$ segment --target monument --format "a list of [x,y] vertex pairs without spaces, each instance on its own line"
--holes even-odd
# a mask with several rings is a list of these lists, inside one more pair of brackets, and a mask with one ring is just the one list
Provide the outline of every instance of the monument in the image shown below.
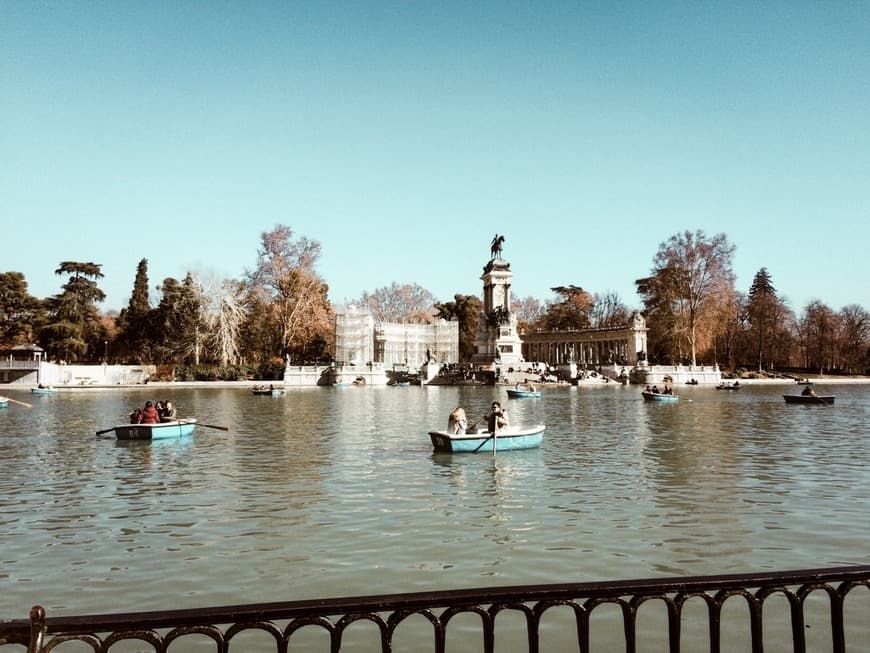
[[475,352],[472,357],[472,364],[489,365],[505,369],[518,366],[522,360],[522,343],[517,332],[517,318],[510,310],[510,290],[512,275],[509,263],[502,258],[503,246],[506,238],[502,235],[496,234],[491,243],[489,262],[484,266],[482,275],[484,304],[474,343]]

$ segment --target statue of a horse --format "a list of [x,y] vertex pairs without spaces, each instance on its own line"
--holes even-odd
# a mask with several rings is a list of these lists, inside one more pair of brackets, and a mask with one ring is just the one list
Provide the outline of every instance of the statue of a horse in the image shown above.
[[491,246],[491,258],[499,258],[503,248],[503,244],[505,240],[505,236],[496,234],[492,241]]

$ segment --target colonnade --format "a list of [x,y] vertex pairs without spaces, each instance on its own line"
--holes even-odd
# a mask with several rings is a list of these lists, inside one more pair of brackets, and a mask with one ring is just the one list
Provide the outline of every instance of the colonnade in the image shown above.
[[625,339],[610,339],[599,341],[590,341],[579,338],[571,340],[549,340],[543,341],[531,337],[528,342],[524,337],[523,346],[523,356],[526,361],[544,362],[550,365],[558,365],[574,363],[581,367],[588,366],[596,366],[609,363],[634,366],[637,361],[637,352],[631,351],[631,343]]
[[520,334],[524,361],[545,363],[549,365],[562,365],[574,363],[581,368],[610,364],[632,366],[645,359],[647,347],[647,331],[643,317],[635,311],[628,324],[618,327],[598,328],[556,331],[538,331]]

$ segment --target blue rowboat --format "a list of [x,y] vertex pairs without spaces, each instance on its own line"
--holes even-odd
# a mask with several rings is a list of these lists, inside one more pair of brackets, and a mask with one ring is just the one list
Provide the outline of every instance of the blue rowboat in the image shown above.
[[539,391],[518,389],[507,389],[508,398],[541,398],[541,392]]
[[678,401],[678,396],[665,394],[648,392],[644,391],[642,393],[644,400],[649,401],[670,402],[674,402]]
[[176,420],[154,424],[126,424],[113,427],[118,440],[154,440],[187,436],[193,433],[197,419],[190,418],[182,420]]
[[56,389],[50,388],[42,388],[36,387],[38,388],[31,388],[31,393],[37,395],[53,395],[57,393]]
[[0,397],[0,408],[4,408],[8,407],[9,399],[5,397]]
[[470,433],[452,434],[445,431],[430,431],[429,435],[435,452],[448,453],[491,452],[527,449],[541,447],[545,425],[540,424],[529,427],[508,427],[499,431],[495,438],[489,437],[493,435],[487,431],[478,431]]

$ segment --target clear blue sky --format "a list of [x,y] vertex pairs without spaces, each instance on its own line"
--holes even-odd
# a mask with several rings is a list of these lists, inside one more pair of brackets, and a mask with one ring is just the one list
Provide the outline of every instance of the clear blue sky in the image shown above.
[[870,2],[659,3],[579,2],[50,2],[0,0],[0,271],[23,271],[33,295],[56,295],[65,279],[52,274],[62,260],[103,263],[104,311],[127,305],[139,259],[148,258],[151,289],[168,276],[182,278],[188,270],[235,278],[255,264],[260,234],[281,223],[323,245],[319,269],[336,304],[395,282],[420,284],[441,299],[481,292],[480,276],[495,232],[506,235],[504,255],[512,264],[514,296],[552,299],[551,286],[576,284],[591,292],[615,291],[631,308],[640,305],[633,281],[648,274],[659,244],[683,229],[725,233],[736,248],[737,289],[746,292],[758,268],[767,267],[777,289],[797,311],[815,297],[837,310],[848,303],[870,306]]

